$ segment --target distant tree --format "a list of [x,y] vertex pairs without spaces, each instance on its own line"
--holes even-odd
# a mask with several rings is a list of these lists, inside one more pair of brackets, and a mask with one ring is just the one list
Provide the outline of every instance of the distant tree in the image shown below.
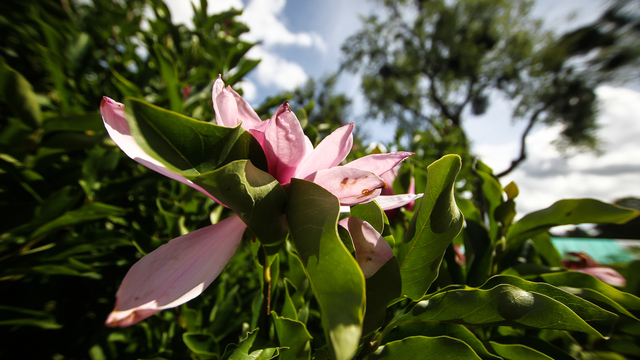
[[[540,123],[548,125],[559,124],[564,128],[557,142],[558,146],[585,146],[591,148],[596,145],[594,134],[596,127],[596,97],[594,91],[599,79],[589,77],[574,64],[566,60],[571,55],[556,51],[557,42],[552,33],[543,31],[540,23],[529,16],[533,1],[525,0],[462,0],[454,2],[442,0],[416,1],[409,0],[384,2],[385,17],[372,16],[366,19],[362,30],[349,38],[342,48],[346,57],[344,69],[362,75],[362,88],[368,103],[370,117],[397,123],[410,136],[418,132],[439,144],[451,143],[468,149],[467,137],[461,126],[466,114],[482,115],[490,105],[490,94],[502,96],[514,102],[513,119],[526,121],[527,125],[521,139],[521,151],[510,167],[497,175],[505,175],[526,158],[525,140],[533,126]],[[446,146],[439,146],[436,157],[452,151]]]
[[639,79],[640,73],[640,0],[614,0],[596,21],[573,30],[563,35],[556,43],[552,51],[562,53],[560,60],[565,56],[570,59],[580,58],[584,61],[585,67],[591,75],[602,81],[620,81],[624,82]]

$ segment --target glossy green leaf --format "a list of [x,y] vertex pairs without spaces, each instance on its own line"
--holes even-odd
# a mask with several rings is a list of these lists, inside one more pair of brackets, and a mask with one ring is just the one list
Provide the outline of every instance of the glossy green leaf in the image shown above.
[[396,258],[392,257],[389,261],[372,276],[366,280],[366,311],[363,324],[363,335],[369,334],[382,326],[385,319],[387,307],[391,301],[401,296],[401,279],[400,270]]
[[[540,337],[518,335],[516,336],[505,336],[492,338],[492,342],[504,345],[508,345],[512,344],[521,345],[545,355],[555,360],[575,360],[574,358],[562,350]],[[569,333],[562,333],[562,336],[570,337]]]
[[446,248],[457,235],[463,226],[463,217],[455,202],[453,192],[456,177],[461,167],[461,158],[456,155],[448,155],[429,165],[427,185],[420,205],[412,219],[403,241],[400,245],[397,257],[400,265],[402,280],[402,295],[414,300],[421,298],[426,292],[438,275],[439,268]]
[[197,175],[212,171],[223,165],[235,160],[246,159],[251,159],[254,165],[263,170],[268,170],[266,159],[259,143],[249,134],[239,126],[232,128],[220,126],[190,118],[152,105],[138,99],[129,98],[125,100],[125,112],[131,132],[136,141],[146,153],[164,164],[171,170],[187,175]]
[[74,115],[47,119],[44,123],[43,127],[45,134],[46,134],[58,131],[73,131],[84,132],[88,131],[97,132],[105,132],[103,121],[99,112],[95,111],[79,115]]
[[40,126],[42,122],[42,113],[34,91],[32,86],[24,76],[10,67],[0,58],[0,100],[3,104],[9,110],[26,125],[34,129]]
[[311,347],[310,342],[312,337],[307,330],[304,324],[298,321],[277,316],[276,312],[272,312],[272,317],[275,327],[279,346],[283,348],[279,357],[282,360],[308,360],[311,356]]
[[507,245],[511,248],[516,248],[525,240],[533,237],[539,233],[548,231],[552,227],[571,224],[594,223],[613,223],[622,224],[632,219],[640,214],[640,211],[630,209],[592,199],[569,199],[558,201],[549,207],[526,215],[511,226],[507,234]]
[[110,216],[123,216],[126,212],[126,210],[122,208],[102,203],[94,202],[85,205],[75,210],[68,211],[59,217],[41,226],[34,231],[30,236],[33,238],[46,234],[67,226],[76,225],[85,222],[106,218]]
[[475,221],[482,224],[482,217],[480,212],[471,199],[462,198],[457,196],[456,198],[456,202],[460,210],[463,214],[465,219]]
[[224,360],[267,360],[276,358],[279,354],[279,348],[273,347],[267,347],[259,341],[257,341],[257,335],[260,329],[255,329],[245,335],[247,336],[237,345],[231,345],[226,348],[224,354],[221,359]]
[[363,204],[359,204],[351,207],[351,216],[361,219],[368,222],[375,230],[382,234],[384,227],[384,213],[380,207],[375,201],[373,201]]
[[610,336],[613,330],[615,324],[618,319],[618,316],[572,294],[548,284],[532,282],[513,276],[500,275],[493,277],[480,288],[485,289],[490,289],[501,284],[507,284],[515,286],[523,290],[537,293],[545,295],[565,305],[597,331],[604,337]]
[[546,261],[547,265],[554,267],[562,267],[562,256],[552,243],[550,233],[544,232],[532,237],[531,241],[532,240],[538,252],[542,258]]
[[365,300],[365,280],[357,263],[342,243],[337,232],[337,223],[339,215],[339,200],[320,186],[304,180],[293,179],[288,188],[289,200],[287,215],[291,238],[311,285],[313,292],[321,310],[321,319],[333,358],[340,360],[353,358],[361,336]]
[[192,333],[187,332],[182,334],[182,338],[185,344],[189,350],[197,354],[212,355],[216,355],[218,350],[217,345],[213,338],[210,334]]
[[463,231],[465,236],[465,251],[467,271],[467,277],[466,281],[469,286],[479,286],[488,280],[492,272],[493,258],[493,251],[494,247],[489,236],[487,229],[478,222],[471,220],[466,220],[466,226]]
[[505,325],[517,327],[579,331],[598,336],[602,336],[565,305],[545,295],[526,291],[512,285],[502,284],[487,290],[479,289],[465,289],[440,292],[428,300],[421,301],[408,313],[396,320],[394,324],[400,324],[413,321],[439,321],[470,325],[479,325],[492,326]]
[[238,214],[264,244],[271,244],[283,239],[286,235],[286,221],[284,215],[287,200],[287,196],[282,187],[271,175],[257,168],[249,160],[239,160],[228,164],[216,170],[204,174],[187,177],[207,191]]
[[504,202],[502,194],[502,187],[496,178],[490,173],[478,170],[476,172],[482,180],[482,193],[485,199],[488,204],[488,208],[490,228],[489,232],[490,238],[494,242],[498,240],[497,238],[499,230],[498,223],[495,214],[496,209]]
[[556,286],[563,286],[577,288],[584,288],[596,291],[611,299],[629,310],[640,311],[640,299],[634,295],[621,291],[603,282],[597,278],[589,274],[575,271],[566,271],[568,272],[550,273],[540,275],[544,281]]
[[52,314],[43,311],[0,305],[0,326],[11,326],[15,327],[24,326],[32,326],[44,329],[59,329],[64,327],[56,322]]
[[477,359],[481,359],[467,344],[460,340],[445,336],[435,337],[414,336],[388,343],[382,346],[366,359],[379,360],[387,359],[392,360],[430,360]]
[[166,86],[166,90],[169,98],[170,106],[172,111],[178,112],[182,112],[182,96],[180,92],[177,68],[174,63],[171,53],[166,48],[159,44],[154,44],[153,47],[157,60],[158,60],[160,73],[163,81]]
[[497,360],[501,358],[489,352],[484,345],[468,328],[463,325],[437,322],[413,322],[398,326],[393,332],[389,334],[384,338],[384,342],[390,342],[400,340],[412,336],[421,336],[432,337],[445,336],[457,339],[462,341],[468,346],[483,360]]
[[502,344],[492,341],[486,342],[492,349],[496,354],[508,360],[519,360],[523,359],[540,360],[554,360],[554,359],[538,351],[523,345],[515,344]]
[[296,306],[290,294],[289,285],[291,283],[289,279],[286,278],[283,280],[285,293],[284,296],[284,301],[282,313],[283,317],[294,320],[298,321],[298,315]]

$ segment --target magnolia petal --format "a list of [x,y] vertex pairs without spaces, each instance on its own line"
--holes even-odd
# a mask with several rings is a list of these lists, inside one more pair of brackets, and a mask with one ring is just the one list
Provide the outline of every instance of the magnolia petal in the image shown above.
[[393,252],[390,246],[378,232],[367,222],[358,218],[350,217],[348,223],[348,229],[352,238],[355,251],[356,259],[366,279],[373,276],[387,261],[393,257]]
[[387,185],[382,191],[382,195],[393,195],[394,193],[393,188],[393,184],[398,174],[398,170],[399,168],[400,167],[396,166],[379,176],[384,180]]
[[379,176],[391,170],[402,161],[407,158],[414,155],[412,152],[396,152],[395,153],[381,154],[374,154],[365,156],[348,163],[343,166],[348,167],[352,167],[370,171]]
[[417,199],[423,196],[423,194],[403,194],[399,195],[384,195],[378,196],[375,200],[382,209],[383,210],[389,210],[401,207],[411,203]]
[[598,266],[600,267],[593,267],[581,269],[574,270],[592,275],[597,278],[604,282],[614,286],[623,287],[626,285],[626,279],[622,275],[612,268],[604,267]]
[[254,128],[258,126],[262,121],[258,115],[252,107],[234,90],[229,86],[225,89],[232,94],[236,102],[237,108],[237,114],[238,120],[242,121],[242,126],[245,130],[249,130]]
[[256,139],[260,144],[264,149],[264,145],[265,132],[266,128],[270,122],[272,120],[268,119],[255,126],[255,127],[248,130]]
[[335,167],[318,171],[304,178],[306,180],[311,181],[321,186],[330,192],[339,199],[341,205],[352,205],[369,202],[378,196],[381,192],[380,188],[384,186],[384,181],[373,173],[365,170],[355,168],[343,167]]
[[353,145],[353,137],[352,132],[355,124],[351,123],[339,128],[323,139],[317,147],[312,151],[304,162],[298,168],[295,175],[296,178],[303,178],[316,171],[330,168],[339,165],[348,155]]
[[269,169],[269,173],[282,184],[287,184],[294,175],[299,164],[302,163],[313,149],[312,145],[304,133],[296,116],[289,108],[288,103],[284,103],[276,112],[273,117],[266,126],[264,136],[263,148],[268,161]]
[[215,113],[216,123],[221,126],[234,127],[238,124],[238,107],[234,95],[224,88],[224,83],[221,78],[221,76],[218,76],[214,83],[212,90],[212,95],[213,105]]
[[234,215],[218,223],[192,232],[188,234],[174,239],[153,251],[133,265],[126,275],[117,293],[115,309],[110,313],[106,321],[106,326],[123,327],[135,324],[161,310],[178,306],[196,297],[216,279],[234,254],[241,241],[246,226],[238,216]]
[[124,109],[124,105],[113,100],[105,96],[100,104],[100,109],[104,124],[111,138],[125,154],[135,161],[146,167],[172,179],[183,183],[201,192],[216,201],[214,197],[199,186],[195,184],[181,175],[173,172],[165,167],[166,166],[155,159],[148,154],[140,147],[131,134],[129,126],[126,120]]

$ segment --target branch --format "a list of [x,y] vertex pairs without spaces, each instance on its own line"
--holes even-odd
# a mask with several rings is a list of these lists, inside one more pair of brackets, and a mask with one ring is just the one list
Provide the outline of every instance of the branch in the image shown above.
[[473,88],[476,82],[476,77],[474,76],[473,75],[469,82],[468,89],[465,99],[463,101],[456,112],[456,118],[459,119],[464,108],[469,102],[470,101],[473,94]]
[[409,107],[405,108],[405,109],[410,111],[415,117],[423,121],[425,121],[429,123],[432,127],[435,127],[435,125],[431,117],[428,117],[417,110],[418,109],[412,108],[407,108]]
[[521,145],[520,154],[518,158],[512,161],[510,167],[495,176],[497,177],[502,177],[508,174],[512,171],[523,161],[527,158],[526,151],[526,138],[531,130],[541,112],[542,112],[549,106],[547,104],[533,113],[529,120],[529,123],[526,128],[521,137]]
[[451,119],[454,125],[460,126],[459,117],[455,118],[453,114],[449,110],[446,104],[439,98],[437,94],[437,90],[435,87],[435,83],[433,77],[427,73],[427,75],[430,81],[430,96],[434,102],[436,102],[440,108],[442,112],[447,118]]

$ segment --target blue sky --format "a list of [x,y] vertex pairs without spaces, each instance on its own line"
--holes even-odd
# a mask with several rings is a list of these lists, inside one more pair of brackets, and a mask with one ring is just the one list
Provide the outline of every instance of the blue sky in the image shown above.
[[[248,81],[242,86],[248,101],[256,106],[267,96],[295,88],[310,77],[318,77],[337,69],[341,58],[340,48],[345,39],[360,28],[360,15],[372,13],[379,5],[373,1],[357,0],[210,0],[208,12],[215,12],[233,7],[245,9],[241,19],[253,30],[246,36],[248,40],[262,42],[249,53],[263,61],[248,77]],[[513,179],[521,188],[518,206],[520,215],[546,207],[562,198],[592,197],[609,202],[624,196],[640,196],[640,113],[640,93],[629,88],[607,86],[599,88],[601,130],[599,134],[603,144],[601,155],[586,153],[566,158],[556,150],[552,143],[558,133],[558,129],[540,127],[534,131],[527,143],[530,150],[530,157],[520,168],[504,179],[503,186]],[[473,151],[497,171],[505,169],[518,150],[518,139],[525,124],[510,122],[510,104],[494,95],[488,112],[482,117],[466,116],[464,126],[473,142]],[[542,19],[547,29],[562,32],[597,18],[606,5],[599,0],[561,1],[555,0],[536,0],[532,16]],[[338,89],[354,98],[354,121],[359,127],[365,106],[359,93],[358,78],[351,76],[342,76]],[[174,21],[188,23],[191,16],[190,0],[168,0]],[[370,141],[388,141],[394,129],[391,125],[368,123]]]

